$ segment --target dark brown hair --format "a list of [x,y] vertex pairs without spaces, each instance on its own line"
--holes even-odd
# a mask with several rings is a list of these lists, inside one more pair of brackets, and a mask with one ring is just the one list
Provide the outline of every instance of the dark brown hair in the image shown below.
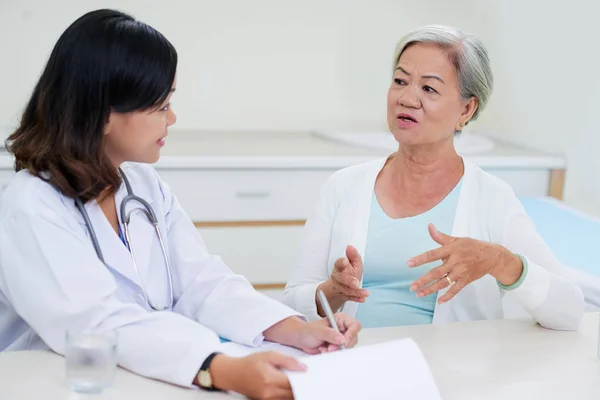
[[74,22],[60,37],[53,50],[21,118],[20,125],[7,139],[7,149],[15,156],[15,171],[24,169],[50,183],[68,197],[81,199],[84,203],[104,193],[114,193],[121,184],[121,177],[104,152],[104,130],[111,111],[124,113],[151,109],[163,103],[169,95],[175,76],[178,55],[171,43],[158,31],[126,14],[111,10],[98,10],[86,14]]

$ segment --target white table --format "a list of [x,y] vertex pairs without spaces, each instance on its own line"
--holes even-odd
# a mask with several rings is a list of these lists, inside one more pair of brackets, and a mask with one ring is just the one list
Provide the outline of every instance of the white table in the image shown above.
[[509,320],[483,321],[442,325],[428,325],[408,327],[374,329],[365,331],[361,338],[361,346],[398,338],[411,337],[417,342],[430,366],[444,400],[522,400],[539,399],[543,400],[590,399],[600,400],[600,363],[597,356],[600,313],[587,313],[579,331],[569,332],[547,330],[529,320]]
[[[361,346],[399,338],[412,337],[420,346],[431,367],[444,400],[545,399],[600,399],[600,361],[596,358],[600,314],[592,313],[586,315],[581,328],[576,332],[548,331],[527,320],[484,321],[443,325],[431,325],[363,330],[360,338]],[[231,396],[184,389],[167,384],[143,378],[119,369],[114,385],[99,396],[86,396],[69,393],[64,380],[64,358],[49,352],[12,352],[0,354],[0,399],[44,399],[77,400],[86,398],[108,400],[142,398],[146,400],[223,399]]]

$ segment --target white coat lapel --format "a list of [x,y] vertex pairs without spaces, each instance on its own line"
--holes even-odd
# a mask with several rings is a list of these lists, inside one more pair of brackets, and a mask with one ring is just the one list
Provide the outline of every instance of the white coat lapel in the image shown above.
[[[97,237],[106,266],[110,269],[140,287],[141,281],[132,264],[129,252],[109,223],[96,200],[86,203],[85,208]],[[84,220],[76,208],[74,208],[78,216],[78,221],[90,239],[90,246],[93,246]],[[118,205],[118,198],[124,188],[122,188],[116,193]]]
[[[99,242],[106,266],[114,273],[130,282],[141,290],[145,286],[150,297],[154,294],[157,303],[161,298],[159,294],[166,293],[164,286],[165,267],[159,242],[153,226],[141,212],[134,210],[131,215],[130,232],[136,263],[140,273],[138,274],[133,264],[130,252],[113,229],[96,201],[90,201],[84,206]],[[73,200],[67,198],[65,201],[71,204],[70,208],[73,215],[77,220],[89,241],[89,246],[93,249],[92,241],[83,217],[75,205]],[[127,191],[123,183],[115,195],[115,201],[117,208],[117,214],[121,228],[123,229],[122,219],[120,213],[120,205],[127,194]],[[140,196],[152,206],[154,201],[151,196],[143,190],[138,188],[140,192],[144,192]],[[126,207],[127,211],[141,207],[139,203],[132,201]],[[153,284],[159,282],[155,286],[161,286],[156,291],[152,291]],[[149,282],[149,276],[159,277]],[[155,263],[154,270],[149,266]]]
[[[135,200],[129,200],[125,205],[125,214],[130,215],[129,223],[128,227],[130,236],[131,244],[130,250],[133,254],[140,274],[144,283],[147,284],[150,272],[150,268],[151,260],[155,255],[152,249],[156,247],[160,249],[160,245],[154,227],[144,212],[145,208],[142,204]],[[152,206],[152,199],[146,198],[142,198]],[[120,221],[122,227],[124,227],[122,219]],[[120,219],[126,215],[119,215]]]
[[[127,194],[125,189],[122,195],[117,197],[119,212],[120,224],[124,223],[121,219],[129,213],[130,217],[128,228],[131,242],[131,250],[141,277],[142,286],[153,305],[159,308],[166,306],[171,301],[168,288],[168,269],[162,251],[161,244],[154,226],[145,213],[146,209],[143,204],[134,199],[126,200],[123,216],[120,212],[122,202],[126,199]],[[134,194],[147,202],[159,221],[160,226],[164,227],[161,206],[154,201],[156,194],[152,192],[152,187],[140,182],[136,185],[134,172],[128,175]],[[165,229],[161,229],[161,233],[166,235]],[[167,237],[163,236],[167,247]],[[135,272],[135,267],[131,263],[131,267]]]

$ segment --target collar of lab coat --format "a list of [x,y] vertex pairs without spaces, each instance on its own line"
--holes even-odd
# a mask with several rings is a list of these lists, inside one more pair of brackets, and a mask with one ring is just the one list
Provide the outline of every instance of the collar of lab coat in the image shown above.
[[[108,221],[96,200],[91,200],[84,206],[95,231],[107,267],[137,286],[143,288],[142,282],[147,282],[151,251],[150,250],[153,245],[159,245],[154,228],[140,211],[135,211],[142,206],[133,200],[127,203],[126,212],[132,211],[129,227],[132,245],[132,250],[140,273],[138,274],[133,264],[130,253]],[[128,174],[134,193],[141,197],[153,207],[154,201],[148,189],[136,184],[136,179]],[[120,205],[128,193],[123,182],[115,195],[115,199],[119,224],[123,230],[123,224],[120,212]],[[93,245],[83,217],[73,203],[72,199],[68,199],[71,204],[71,211],[90,240],[89,246]]]

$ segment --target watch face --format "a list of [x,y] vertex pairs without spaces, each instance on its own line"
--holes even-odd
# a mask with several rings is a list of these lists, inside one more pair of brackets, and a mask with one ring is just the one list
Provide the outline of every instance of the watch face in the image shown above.
[[212,380],[209,371],[203,370],[199,372],[199,380],[200,386],[207,388],[212,388]]

